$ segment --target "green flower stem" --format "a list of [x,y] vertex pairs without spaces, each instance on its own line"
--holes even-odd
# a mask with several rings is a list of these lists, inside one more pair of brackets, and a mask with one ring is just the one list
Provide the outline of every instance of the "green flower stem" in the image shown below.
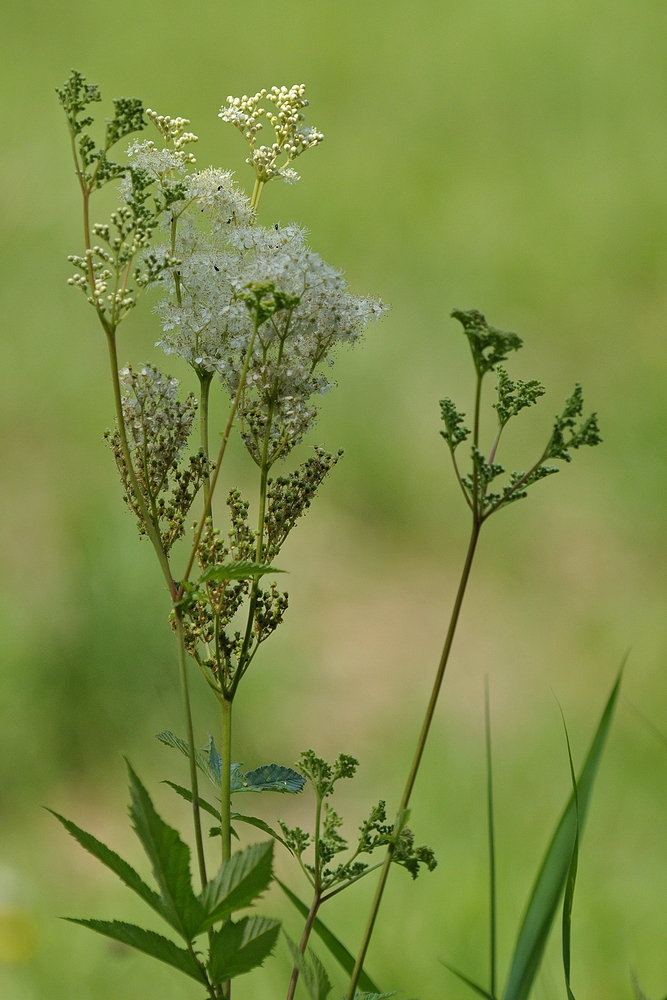
[[259,178],[256,178],[254,186],[250,204],[251,210],[256,211],[261,195],[265,182],[259,180]]
[[[400,818],[408,807],[438,700],[473,562],[481,527],[478,517],[473,514],[473,525],[467,553],[443,649],[426,713],[419,737],[415,754],[397,815]],[[391,865],[395,844],[390,844],[382,868],[378,884],[360,949],[358,954],[347,994],[347,1000],[354,1000],[358,982],[367,954]]]
[[194,731],[187,675],[187,661],[182,619],[180,609],[176,607],[175,616],[179,657],[179,664],[189,752],[188,756],[189,764],[193,818],[195,833],[196,850],[202,890],[207,885],[207,877],[202,834],[197,771],[195,756],[195,748]]
[[[480,424],[480,418],[481,398],[483,375],[477,373],[477,379],[475,397],[473,435],[473,443],[475,448],[479,448]],[[473,463],[473,489],[474,517],[477,518],[480,512],[479,508],[478,487],[478,473],[476,463]]]
[[[204,371],[197,371],[200,387],[200,431],[201,447],[207,459],[209,458],[209,404],[210,388],[213,376],[212,373]],[[208,503],[210,492],[210,476],[208,472],[204,481],[204,497],[205,503]]]
[[[304,955],[308,942],[321,902],[321,897],[319,891],[316,891],[314,897],[303,932],[299,946],[299,952]],[[294,965],[291,976],[287,994],[286,1000],[293,1000],[294,995],[299,976],[298,966]]]
[[256,321],[253,331],[237,389],[223,436],[215,468],[211,479],[209,495],[205,503],[203,513],[197,528],[187,566],[178,590],[177,601],[183,597],[184,585],[187,581],[192,570],[205,523],[211,511],[212,498],[217,482],[220,470],[240,401],[258,330],[258,325]]
[[221,822],[222,862],[228,861],[231,856],[231,744],[232,722],[232,701],[227,699],[223,694],[220,698],[221,712],[221,756],[222,760],[221,777]]

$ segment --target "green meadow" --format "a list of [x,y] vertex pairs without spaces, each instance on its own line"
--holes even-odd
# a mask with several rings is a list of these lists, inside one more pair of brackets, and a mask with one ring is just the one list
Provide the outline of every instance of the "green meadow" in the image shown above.
[[[65,834],[42,805],[61,811],[141,867],[140,849],[126,818],[125,752],[170,821],[188,830],[189,812],[159,780],[186,781],[187,763],[153,738],[162,728],[183,732],[175,647],[166,619],[170,606],[152,553],[122,504],[114,463],[102,436],[113,415],[105,342],[85,299],[67,285],[67,255],[81,250],[80,206],[64,118],[54,92],[74,66],[101,87],[104,98],[139,96],[149,108],[191,119],[198,164],[230,167],[250,191],[253,179],[240,134],[216,116],[228,96],[304,81],[310,121],[326,140],[299,163],[299,185],[270,184],[259,207],[261,221],[305,224],[315,250],[345,271],[354,292],[378,294],[392,309],[354,351],[341,351],[335,370],[339,386],[325,400],[310,442],[346,453],[280,556],[292,600],[283,630],[264,647],[236,705],[234,755],[249,768],[271,760],[291,765],[306,746],[329,758],[343,751],[360,759],[359,779],[333,801],[353,832],[374,799],[398,803],[431,684],[467,544],[468,518],[441,436],[438,400],[449,394],[468,414],[472,406],[470,352],[450,309],[478,307],[492,323],[526,340],[510,374],[544,381],[548,391],[535,413],[512,426],[504,458],[526,469],[577,380],[605,438],[485,527],[435,723],[415,792],[410,825],[440,860],[433,874],[393,872],[367,965],[382,987],[425,1000],[473,996],[442,965],[443,960],[484,981],[488,960],[483,678],[490,683],[496,795],[500,969],[502,981],[536,870],[571,788],[559,703],[568,722],[576,765],[580,765],[621,661],[630,649],[623,688],[581,847],[573,920],[572,985],[578,1000],[631,998],[631,969],[653,1000],[667,993],[667,746],[646,721],[667,734],[667,6],[654,0],[420,0],[254,1],[117,0],[112,4],[23,0],[0,12],[0,83],[4,124],[0,153],[0,996],[5,1000],[202,1000],[200,991],[160,965],[60,920],[61,915],[142,920],[141,904]],[[194,390],[186,365],[155,348],[159,325],[146,298],[119,333],[122,362],[154,361]],[[372,879],[331,903],[323,919],[356,951]],[[283,945],[255,979],[234,985],[235,1000],[281,997],[291,962]],[[557,929],[534,991],[535,1000],[565,997]],[[266,794],[255,805],[266,820],[306,821],[311,802]],[[232,484],[252,489],[255,467],[235,440],[218,503]],[[192,684],[201,746],[217,723],[214,703],[193,671]],[[298,936],[299,921],[275,888],[262,906]],[[307,894],[294,861],[279,855],[278,872],[297,893]],[[218,389],[213,405],[215,435],[221,429],[227,403]],[[316,944],[341,995],[346,979]],[[111,203],[110,191],[100,197],[99,218]]]

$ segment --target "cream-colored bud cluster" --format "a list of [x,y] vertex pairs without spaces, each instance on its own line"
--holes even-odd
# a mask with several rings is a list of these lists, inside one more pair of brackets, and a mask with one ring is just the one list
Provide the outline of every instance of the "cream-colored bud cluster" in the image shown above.
[[[241,98],[228,97],[228,106],[220,109],[219,116],[223,121],[231,123],[243,133],[251,149],[251,155],[245,160],[254,170],[258,181],[264,183],[276,176],[281,176],[288,183],[295,183],[300,178],[290,163],[305,150],[320,143],[324,138],[323,134],[313,127],[304,125],[303,109],[309,105],[305,97],[305,84],[295,85],[291,87],[272,87],[270,91],[262,90],[250,98],[246,94]],[[255,146],[257,134],[263,126],[259,120],[262,115],[266,115],[275,132],[275,141],[270,145]],[[264,98],[275,106],[275,113],[267,112],[259,106]],[[282,164],[277,163],[280,156],[286,157]]]
[[256,134],[263,126],[258,120],[266,111],[258,106],[267,93],[265,89],[250,97],[245,95],[241,98],[235,98],[231,96],[227,97],[228,108],[221,108],[218,116],[225,122],[231,123],[241,131],[253,148]]
[[182,151],[187,144],[197,142],[199,138],[192,133],[185,131],[185,126],[190,125],[190,120],[179,117],[173,118],[170,116],[159,115],[151,109],[146,109],[146,115],[162,135],[166,146],[171,141],[175,150]]

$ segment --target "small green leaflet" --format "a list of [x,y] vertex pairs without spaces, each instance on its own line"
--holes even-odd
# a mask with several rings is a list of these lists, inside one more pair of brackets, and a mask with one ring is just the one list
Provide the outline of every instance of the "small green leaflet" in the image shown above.
[[201,903],[206,911],[206,915],[202,929],[209,927],[218,920],[225,918],[235,911],[250,906],[268,887],[272,879],[273,841],[251,845],[243,851],[236,852],[231,859],[223,864],[215,878],[207,884],[200,897]]
[[[241,764],[231,764],[231,792],[252,792],[271,791],[295,794],[301,791],[305,784],[305,778],[294,769],[274,763],[263,765],[244,773],[240,770]],[[209,735],[209,741],[205,747],[195,753],[196,764],[212,783],[219,788],[221,784],[221,759],[214,742],[213,737]],[[165,730],[157,734],[157,739],[164,744],[180,751],[184,756],[189,757],[189,748],[187,742],[173,733]]]
[[288,935],[284,932],[295,965],[312,1000],[326,1000],[332,989],[332,985],[323,965],[312,949],[308,949],[308,958],[300,952],[298,948]]
[[[316,918],[313,925],[313,929],[318,935],[331,954],[339,963],[346,973],[351,975],[354,969],[355,963],[354,957],[336,936],[324,925],[320,919]],[[285,885],[276,877],[274,880],[303,917],[308,918],[309,908]],[[358,984],[365,990],[372,994],[380,994],[380,989],[362,968]]]
[[[188,743],[170,731],[164,730],[157,734],[156,738],[165,745],[179,750],[185,757],[189,758],[189,748]],[[202,751],[195,750],[195,759],[197,766],[209,779],[214,784],[220,785],[219,775],[216,777],[215,773],[210,766],[208,761],[204,756]]]
[[280,927],[280,921],[259,917],[246,917],[237,922],[227,921],[222,928],[211,935],[210,950],[209,974],[213,983],[218,985],[261,966],[267,957],[271,955],[276,943]]
[[219,581],[239,581],[256,578],[269,574],[287,572],[270,565],[246,561],[238,561],[223,565],[209,568],[201,575],[200,582]]
[[106,936],[136,949],[175,967],[201,983],[206,983],[204,974],[190,953],[162,935],[125,922],[65,918],[70,922],[84,926]]
[[237,772],[233,773],[232,792],[249,792],[272,791],[295,794],[301,791],[305,784],[305,778],[295,770],[291,768],[271,763],[259,767],[244,774]]

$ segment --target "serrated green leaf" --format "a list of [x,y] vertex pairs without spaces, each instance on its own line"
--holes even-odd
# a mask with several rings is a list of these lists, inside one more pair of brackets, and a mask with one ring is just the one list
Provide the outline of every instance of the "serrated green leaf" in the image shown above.
[[94,837],[51,809],[47,810],[52,813],[81,846],[99,860],[119,877],[125,884],[142,898],[152,908],[171,923],[171,916],[161,897],[145,883],[132,867],[113,851]]
[[206,913],[203,928],[208,927],[220,919],[224,919],[234,912],[251,905],[268,887],[272,879],[273,841],[251,845],[244,850],[235,853],[230,860],[224,863],[213,880],[209,882],[201,894],[200,899]]
[[323,965],[312,950],[308,948],[308,958],[300,952],[297,946],[285,932],[286,939],[295,965],[312,1000],[325,1000],[331,991],[332,985]]
[[259,917],[245,917],[238,922],[228,921],[217,931],[211,935],[210,946],[209,974],[214,984],[220,984],[261,966],[272,953],[276,943],[280,927],[280,921]]
[[[577,823],[574,795],[571,795],[555,831],[537,876],[516,943],[503,1000],[527,1000],[540,965],[559,902],[564,890],[570,865]],[[620,686],[623,666],[620,671],[602,714],[577,784],[579,809],[579,830],[583,829],[598,767],[611,724]]]
[[136,832],[151,862],[155,879],[159,885],[164,903],[170,915],[170,922],[186,940],[190,941],[202,930],[205,913],[201,903],[193,893],[190,868],[190,849],[180,838],[177,831],[166,824],[157,813],[146,790],[128,762],[126,760],[130,781],[131,801],[130,814]]
[[247,561],[239,561],[207,569],[200,578],[200,582],[219,581],[238,581],[257,578],[269,574],[287,572],[270,565]]
[[299,793],[305,785],[305,778],[295,770],[291,768],[272,763],[264,765],[238,776],[239,783],[232,788],[232,792],[257,792],[270,790],[285,793]]
[[[191,804],[193,799],[192,792],[188,789],[166,779],[162,783],[166,784],[170,787],[180,796]],[[220,811],[199,796],[199,805],[201,809],[221,821],[221,816]]]
[[170,940],[154,932],[123,922],[65,918],[70,922],[87,927],[101,934],[141,951],[174,967],[201,983],[206,983],[205,975],[190,952],[178,946]]
[[[320,938],[329,951],[347,973],[351,975],[355,966],[355,958],[342,943],[318,917],[313,924],[313,930]],[[273,879],[302,916],[307,919],[309,913],[309,907],[304,903],[283,883],[278,878]],[[365,990],[371,993],[379,993],[380,989],[363,968],[359,978],[359,985]]]

